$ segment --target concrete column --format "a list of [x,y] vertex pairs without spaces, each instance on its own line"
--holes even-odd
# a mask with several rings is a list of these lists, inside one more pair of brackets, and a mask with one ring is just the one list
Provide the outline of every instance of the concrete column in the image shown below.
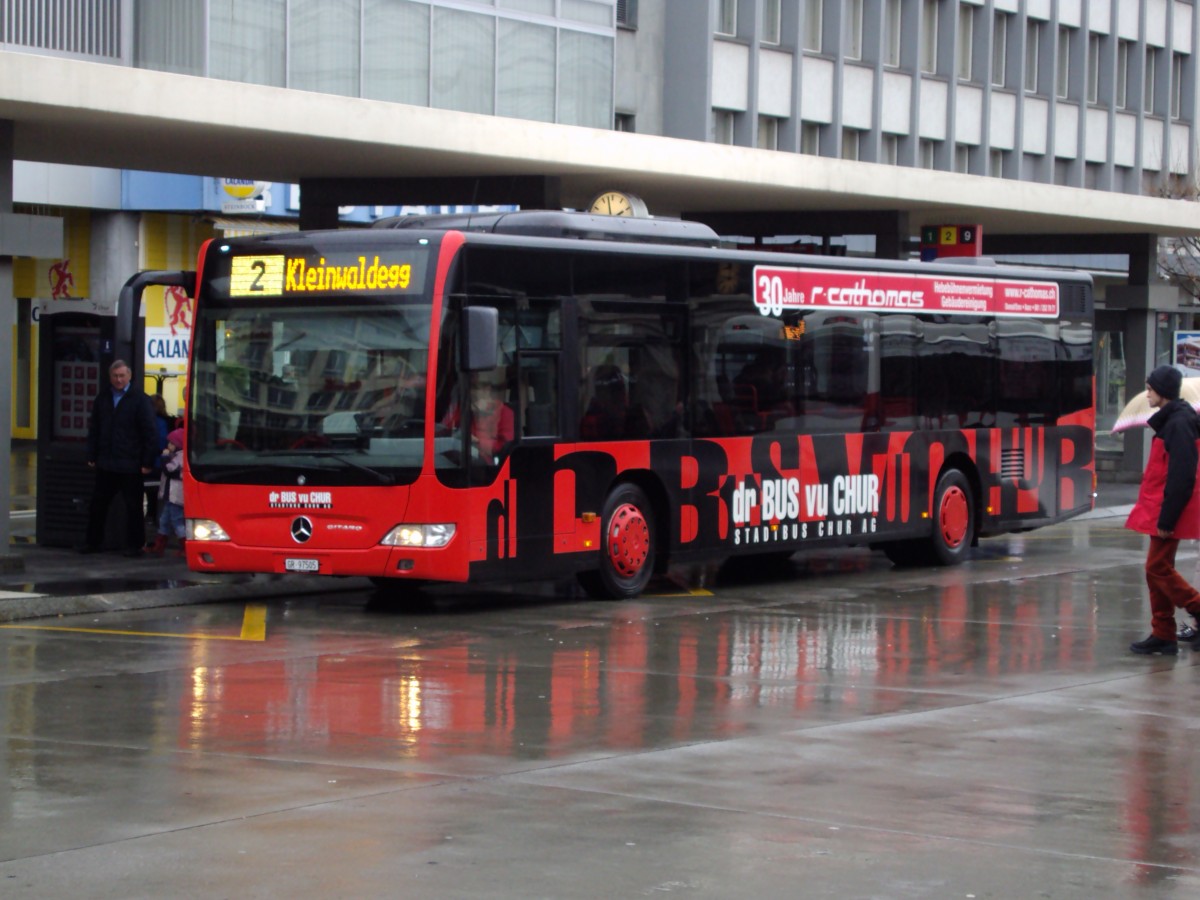
[[[7,248],[0,241],[0,372],[12,372],[12,327],[14,320],[14,305],[12,269],[12,259]],[[10,513],[11,501],[10,466],[6,463],[0,466],[0,568],[8,571],[19,570],[22,566],[21,558],[12,554],[10,549],[11,533]],[[13,185],[13,122],[0,119],[0,220],[12,213]],[[12,389],[11,378],[0,379],[6,387],[0,390],[0,447],[9,447],[7,456],[11,457]]]
[[[0,119],[0,372],[10,373],[12,369],[12,331],[14,322],[13,265],[13,256],[59,257],[63,251],[62,219],[13,214],[13,184],[14,122]],[[23,568],[23,559],[10,552],[11,533],[10,514],[11,500],[10,469],[5,462],[0,468],[0,568],[11,571]],[[5,386],[0,389],[0,447],[8,448],[11,456],[12,390],[11,378],[0,379]]]
[[[1126,310],[1125,343],[1125,356],[1127,376],[1127,393],[1131,396],[1141,390],[1145,376],[1160,362],[1156,358],[1157,318],[1159,311],[1172,312],[1179,310],[1179,293],[1177,288],[1165,285],[1149,285],[1135,283],[1141,275],[1135,251],[1131,256],[1130,285],[1109,287],[1106,293],[1106,301],[1109,308]],[[1148,454],[1152,434],[1148,429],[1136,428],[1124,433],[1124,448],[1120,473],[1130,475],[1142,472]]]

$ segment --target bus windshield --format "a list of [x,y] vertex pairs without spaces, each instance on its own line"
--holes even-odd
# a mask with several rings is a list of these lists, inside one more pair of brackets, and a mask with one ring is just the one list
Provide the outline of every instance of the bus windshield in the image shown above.
[[420,470],[424,451],[425,390],[430,342],[430,305],[426,297],[410,299],[357,299],[298,304],[211,304],[203,308],[194,330],[193,383],[189,456],[194,474],[202,480],[260,483],[304,477],[308,484],[393,484],[411,482]]

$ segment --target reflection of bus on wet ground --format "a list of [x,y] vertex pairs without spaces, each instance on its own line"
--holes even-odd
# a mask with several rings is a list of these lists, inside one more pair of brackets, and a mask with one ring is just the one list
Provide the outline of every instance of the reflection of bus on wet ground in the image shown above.
[[[1093,486],[1092,295],[1086,276],[996,267],[837,259],[723,250],[704,226],[668,220],[623,220],[552,211],[390,221],[370,231],[282,235],[207,244],[201,255],[189,396],[187,498],[189,565],[200,570],[366,575],[395,592],[425,581],[549,578],[574,574],[594,595],[634,596],[667,564],[746,554],[784,555],[812,545],[871,544],[898,561],[957,562],[980,536],[1036,527],[1090,509]],[[475,372],[489,372],[511,412],[512,437],[492,454],[474,448],[468,387]]]

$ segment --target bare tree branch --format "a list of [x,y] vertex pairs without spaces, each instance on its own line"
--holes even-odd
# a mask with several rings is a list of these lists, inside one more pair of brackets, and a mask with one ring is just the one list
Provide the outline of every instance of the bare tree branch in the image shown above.
[[[1159,241],[1158,268],[1162,277],[1195,299],[1200,301],[1200,236],[1163,238]],[[1181,180],[1174,180],[1160,186],[1158,191],[1159,195],[1169,199],[1194,202],[1200,200],[1200,184]]]

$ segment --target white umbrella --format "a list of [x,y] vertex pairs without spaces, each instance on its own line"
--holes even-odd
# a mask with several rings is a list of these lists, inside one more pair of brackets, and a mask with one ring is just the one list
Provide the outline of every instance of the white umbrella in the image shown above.
[[[1156,410],[1150,407],[1146,391],[1144,390],[1129,401],[1121,412],[1111,430],[1114,433],[1145,425]],[[1200,413],[1200,377],[1189,377],[1182,380],[1181,397]]]

